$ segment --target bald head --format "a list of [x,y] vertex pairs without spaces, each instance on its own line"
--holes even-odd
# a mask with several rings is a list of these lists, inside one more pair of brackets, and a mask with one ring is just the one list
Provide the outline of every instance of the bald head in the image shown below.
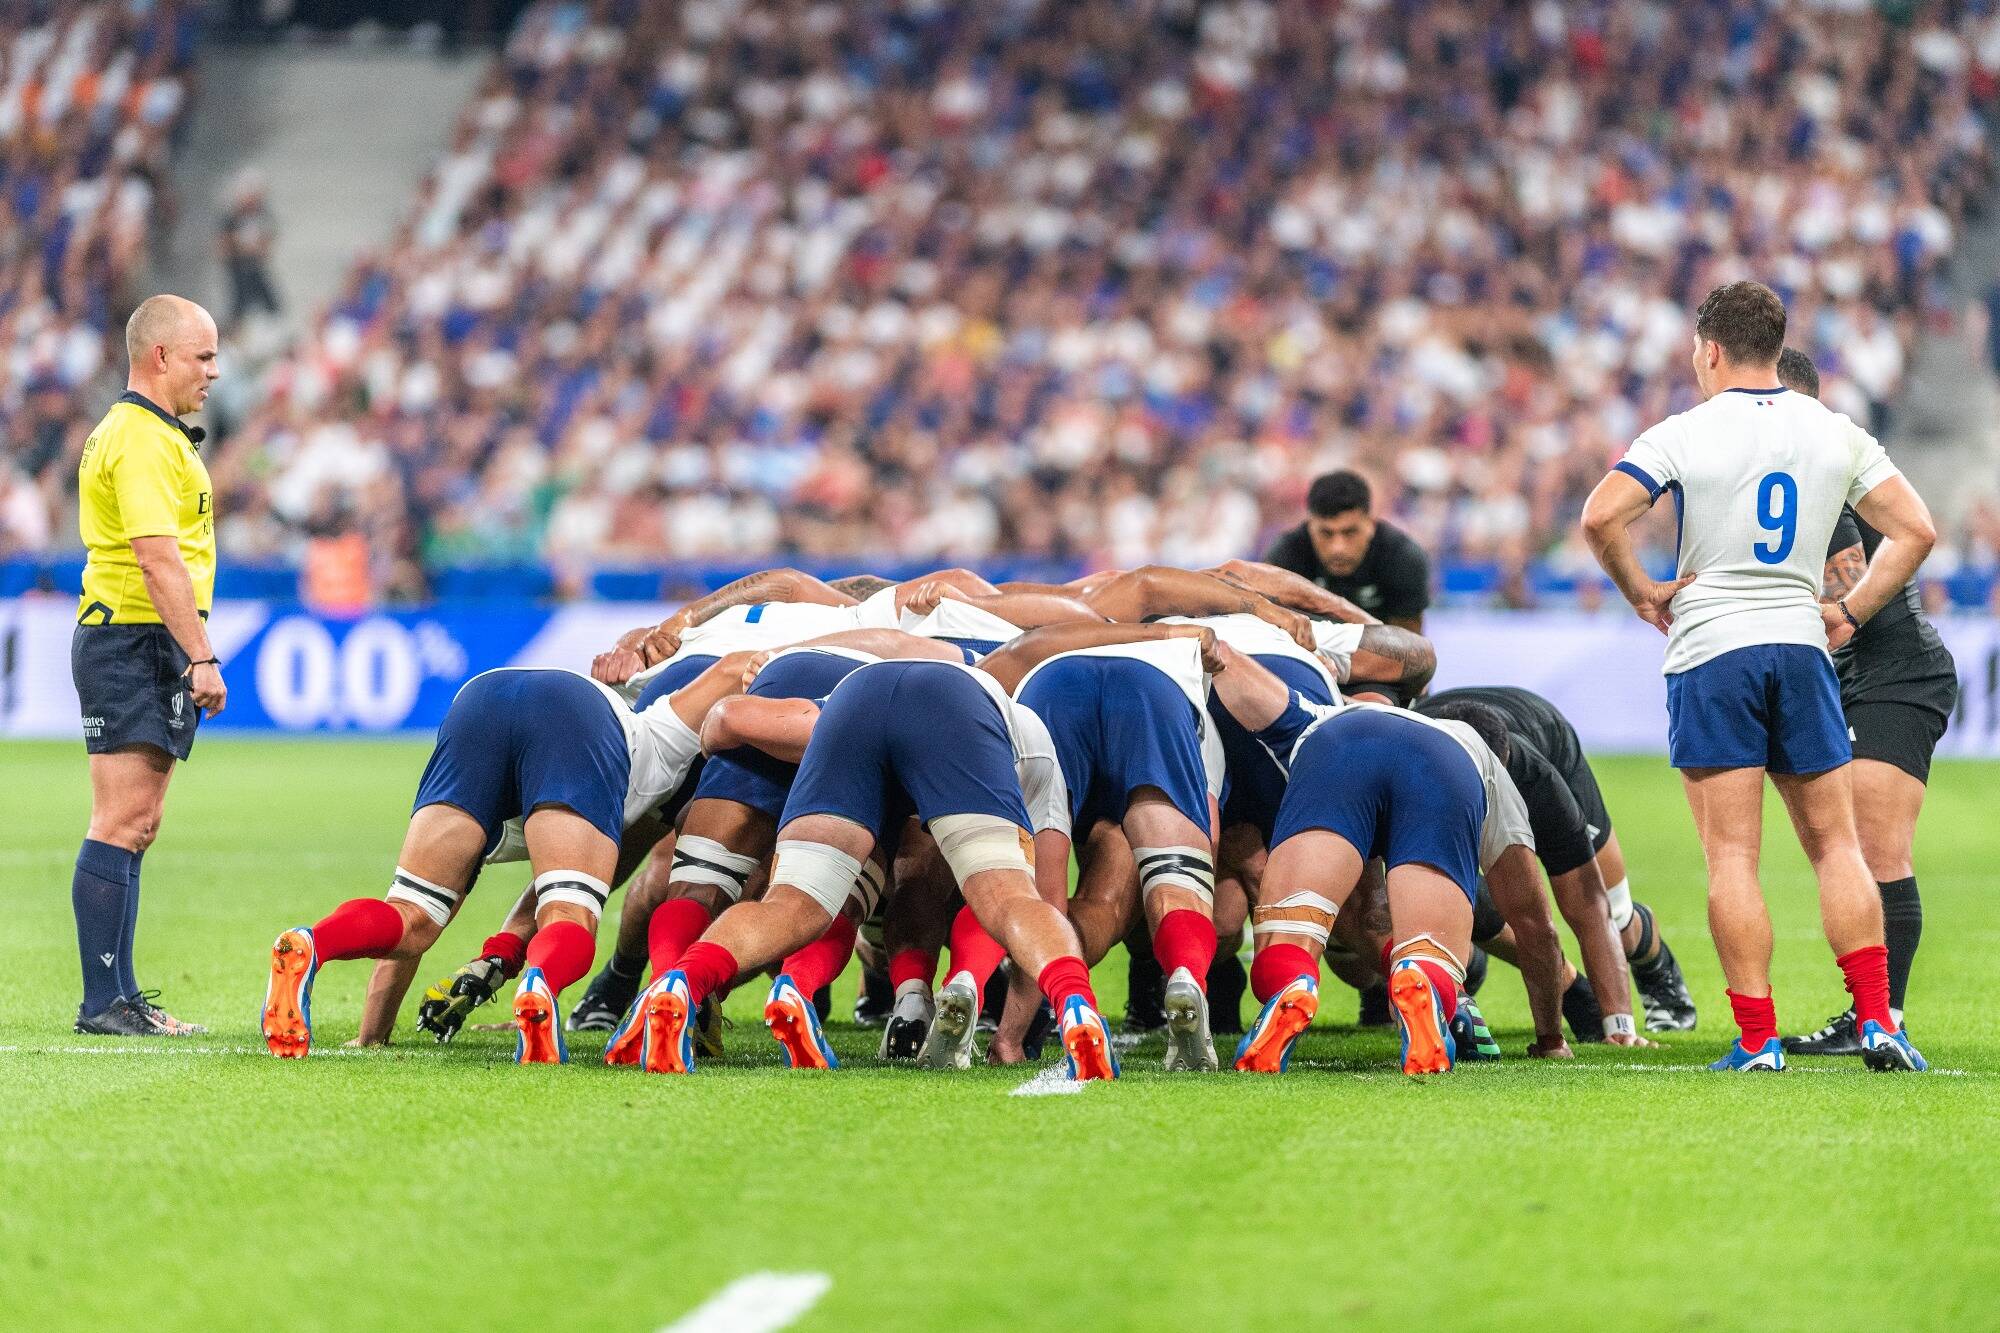
[[204,331],[213,331],[213,320],[201,306],[175,295],[161,294],[146,298],[132,313],[126,327],[126,348],[129,362],[136,367],[146,361],[152,349],[195,338]]
[[162,294],[146,298],[132,313],[126,327],[126,347],[130,368],[128,386],[178,416],[200,410],[209,385],[219,374],[217,362],[218,333],[211,315],[198,304],[174,295]]

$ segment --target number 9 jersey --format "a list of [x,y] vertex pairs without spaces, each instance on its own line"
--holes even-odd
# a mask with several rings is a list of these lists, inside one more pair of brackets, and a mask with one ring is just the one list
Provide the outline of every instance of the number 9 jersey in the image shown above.
[[1674,620],[1662,670],[1673,676],[1735,649],[1758,645],[1793,644],[1827,648],[1819,604],[1825,552],[1843,507],[1899,473],[1878,442],[1853,421],[1806,396],[1780,388],[1756,391],[1732,388],[1647,430],[1615,467],[1644,485],[1653,501],[1671,491],[1679,514],[1677,573],[1698,577],[1672,601]]

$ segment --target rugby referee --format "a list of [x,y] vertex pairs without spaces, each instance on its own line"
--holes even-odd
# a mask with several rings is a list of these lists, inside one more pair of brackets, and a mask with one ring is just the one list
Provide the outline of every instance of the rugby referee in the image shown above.
[[199,719],[222,711],[227,693],[206,629],[216,567],[212,486],[197,448],[204,434],[179,419],[201,409],[218,372],[216,325],[206,310],[177,296],[158,295],[141,302],[126,325],[129,385],[84,443],[79,470],[79,523],[88,554],[71,657],[93,787],[90,826],[75,863],[72,891],[84,987],[74,1031],[93,1035],[184,1036],[206,1031],[166,1014],[136,982],[133,959],[143,856],[156,835],[175,762],[188,758]]

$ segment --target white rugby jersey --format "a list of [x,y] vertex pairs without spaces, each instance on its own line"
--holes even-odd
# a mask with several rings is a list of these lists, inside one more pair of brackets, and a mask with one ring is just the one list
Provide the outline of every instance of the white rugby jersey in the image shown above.
[[1798,644],[1827,649],[1819,604],[1825,554],[1842,507],[1900,473],[1874,438],[1845,416],[1813,399],[1781,388],[1760,392],[1732,388],[1645,431],[1616,467],[1644,485],[1653,497],[1672,490],[1679,508],[1678,574],[1698,577],[1672,601],[1674,620],[1662,669],[1668,674],[1683,672],[1728,651],[1760,644]]
[[983,609],[952,598],[944,598],[929,614],[920,616],[906,608],[901,614],[900,627],[904,632],[930,639],[973,640],[1005,643],[1023,633],[1022,629]]
[[1219,800],[1225,776],[1225,759],[1221,739],[1206,711],[1209,678],[1202,664],[1199,641],[1191,636],[1110,644],[1078,649],[1050,657],[1032,668],[1016,686],[1017,697],[1035,675],[1056,661],[1076,657],[1108,657],[1142,662],[1165,674],[1192,704],[1197,721],[1208,793]]
[[[624,804],[624,824],[628,828],[679,791],[701,753],[700,737],[684,723],[665,697],[643,712],[634,712],[616,689],[575,672],[596,687],[604,696],[623,729],[630,759],[630,770]],[[519,861],[527,857],[523,815],[505,823],[498,846],[485,858],[488,863]]]
[[[1306,650],[1282,630],[1249,612],[1197,617],[1172,616],[1164,618],[1164,623],[1201,625],[1213,629],[1218,639],[1233,649],[1248,655],[1280,656],[1306,663],[1319,673],[1336,703],[1342,698],[1338,685],[1351,663],[1352,647],[1347,648],[1346,661],[1330,660],[1319,652]],[[1320,638],[1320,622],[1314,622],[1316,640]],[[1352,638],[1358,643],[1358,632]]]
[[1479,867],[1483,874],[1509,846],[1521,845],[1533,853],[1535,843],[1524,799],[1499,758],[1469,724],[1454,720],[1436,719],[1404,709],[1368,702],[1348,702],[1329,707],[1305,702],[1294,691],[1293,700],[1315,716],[1313,722],[1303,729],[1287,754],[1276,756],[1289,776],[1298,745],[1327,721],[1350,711],[1365,709],[1389,713],[1447,733],[1465,750],[1478,768],[1486,796],[1486,810],[1481,829]]
[[[1009,736],[1017,778],[1033,833],[1049,830],[1070,834],[1069,795],[1052,740],[1044,724],[1033,712],[1012,700],[993,676],[960,662],[926,659],[923,664],[962,671],[978,683],[998,709]],[[876,665],[909,665],[908,659],[867,663],[842,681],[842,687]],[[950,745],[954,739],[946,729],[938,734],[939,745]]]
[[763,651],[862,627],[860,613],[870,603],[842,606],[795,602],[769,602],[726,608],[707,621],[685,631],[673,656],[634,675],[617,689],[626,700],[633,702],[656,675],[676,663],[694,656],[718,657],[739,651]]
[[1352,659],[1367,628],[1365,624],[1330,621],[1317,619],[1312,621],[1317,653],[1330,667],[1338,681],[1345,682],[1351,678]]

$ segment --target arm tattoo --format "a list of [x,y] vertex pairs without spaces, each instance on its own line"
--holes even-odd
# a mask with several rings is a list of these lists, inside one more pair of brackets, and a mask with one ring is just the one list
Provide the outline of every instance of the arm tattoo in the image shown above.
[[1867,572],[1868,567],[1863,546],[1857,544],[1837,552],[1825,562],[1823,576],[1823,598],[1827,601],[1837,601],[1847,596]]
[[1427,684],[1436,669],[1435,652],[1429,641],[1422,635],[1391,625],[1369,625],[1363,631],[1357,648],[1389,659],[1400,664],[1403,670],[1400,683],[1417,687]]

